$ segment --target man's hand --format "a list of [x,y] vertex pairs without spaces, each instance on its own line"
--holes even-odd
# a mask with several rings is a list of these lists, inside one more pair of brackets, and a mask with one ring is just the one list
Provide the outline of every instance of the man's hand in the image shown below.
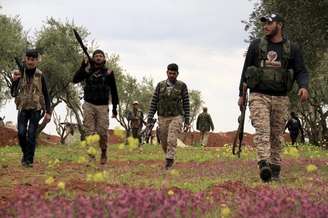
[[15,81],[21,78],[21,74],[19,70],[15,69],[17,70],[13,70],[12,74],[12,78],[14,82]]
[[185,123],[184,126],[183,130],[184,132],[188,132],[189,131],[191,127],[190,124]]
[[43,122],[48,123],[51,121],[51,114],[49,113],[45,113],[44,117],[43,120],[44,118]]
[[113,105],[112,114],[112,118],[116,118],[117,116],[117,105]]
[[243,98],[245,97],[241,96],[240,96],[238,100],[238,104],[240,108],[241,112],[243,107],[244,107],[245,103],[245,101],[246,101],[248,100]]
[[309,96],[308,90],[305,88],[301,88],[300,90],[299,88],[298,95],[300,98],[301,103],[302,103],[308,100]]

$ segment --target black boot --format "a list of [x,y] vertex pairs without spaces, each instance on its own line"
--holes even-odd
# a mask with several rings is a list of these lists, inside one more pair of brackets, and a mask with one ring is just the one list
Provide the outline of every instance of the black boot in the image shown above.
[[258,162],[259,167],[260,171],[260,178],[261,178],[263,182],[269,182],[271,179],[272,175],[272,171],[269,165],[266,160],[262,160]]
[[166,159],[165,168],[165,170],[169,170],[173,165],[174,161],[174,159]]
[[270,164],[270,167],[272,171],[272,180],[276,181],[280,181],[280,176],[281,166],[276,164]]

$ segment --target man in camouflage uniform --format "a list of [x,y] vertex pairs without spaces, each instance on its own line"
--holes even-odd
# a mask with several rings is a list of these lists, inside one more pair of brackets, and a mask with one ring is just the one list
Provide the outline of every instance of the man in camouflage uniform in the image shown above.
[[35,49],[27,49],[24,61],[24,65],[20,67],[20,70],[14,70],[13,75],[13,81],[11,89],[11,95],[15,97],[15,101],[18,111],[18,124],[17,122],[19,144],[20,144],[23,155],[21,162],[23,167],[33,167],[34,158],[36,143],[36,134],[40,119],[42,118],[42,114],[44,114],[44,122],[48,123],[51,119],[51,114],[50,101],[46,83],[43,73],[37,68],[39,61],[38,57],[39,55]]
[[214,131],[214,127],[210,114],[206,111],[208,110],[207,107],[203,107],[203,111],[197,118],[196,125],[196,129],[200,131],[201,137],[201,145],[203,146],[207,146],[208,139],[209,133],[210,130]]
[[95,134],[99,134],[100,138],[99,144],[101,149],[101,157],[100,164],[106,164],[107,160],[107,148],[109,120],[109,104],[110,98],[109,94],[111,94],[112,106],[113,104],[112,113],[112,118],[117,117],[117,106],[119,102],[114,72],[106,67],[106,61],[104,52],[98,49],[94,51],[91,64],[87,61],[83,61],[79,70],[74,74],[73,83],[85,82],[84,87],[84,103],[82,107],[83,109],[83,117],[84,127],[86,131],[86,136]]
[[131,130],[133,138],[135,138],[139,140],[138,144],[140,147],[141,139],[141,132],[144,122],[143,117],[143,113],[139,108],[139,103],[138,101],[134,101],[133,104],[133,109],[131,112],[130,110],[127,117],[128,121],[128,124]]
[[178,65],[174,63],[168,65],[167,70],[167,79],[158,83],[154,92],[151,103],[148,115],[148,123],[150,123],[157,110],[160,131],[159,135],[161,144],[165,155],[165,168],[166,170],[170,169],[173,165],[175,158],[176,149],[177,143],[177,137],[181,132],[184,117],[184,131],[188,130],[190,127],[189,120],[190,122],[190,107],[188,90],[186,85],[184,82],[177,80],[178,72]]
[[302,126],[300,121],[296,113],[295,112],[291,112],[291,117],[288,121],[285,127],[285,131],[288,128],[291,140],[292,140],[292,145],[294,145],[296,141],[300,131],[301,132],[302,142],[303,144],[304,142],[304,134]]
[[243,99],[243,87],[246,83],[250,91],[249,105],[251,121],[256,130],[254,138],[254,143],[257,148],[257,159],[262,181],[267,182],[271,180],[279,180],[281,165],[281,160],[280,156],[281,148],[281,140],[287,118],[289,101],[287,94],[291,89],[295,79],[297,81],[299,88],[298,92],[301,102],[307,101],[309,95],[307,90],[308,86],[309,76],[304,64],[301,51],[298,45],[285,38],[283,34],[284,19],[279,14],[273,14],[260,18],[263,24],[264,38],[256,39],[251,43],[248,49],[242,74],[240,83],[239,106],[242,107],[247,99]]

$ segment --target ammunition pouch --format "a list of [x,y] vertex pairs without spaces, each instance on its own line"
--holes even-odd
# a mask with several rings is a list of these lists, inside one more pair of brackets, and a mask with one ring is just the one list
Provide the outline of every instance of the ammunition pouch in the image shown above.
[[256,87],[261,81],[262,80],[261,78],[262,76],[261,69],[255,66],[249,66],[246,71],[245,78],[246,76],[247,86],[248,88],[252,89]]
[[270,68],[260,68],[255,66],[251,66],[246,69],[245,75],[247,83],[248,88],[252,89],[257,88],[266,90],[270,90],[274,91],[281,92],[287,91],[288,92],[292,89],[294,80],[294,73],[292,69],[286,70],[282,68],[278,69]]

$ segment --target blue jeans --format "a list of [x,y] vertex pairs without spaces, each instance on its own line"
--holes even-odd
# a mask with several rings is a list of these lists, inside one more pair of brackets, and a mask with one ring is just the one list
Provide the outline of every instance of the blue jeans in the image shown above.
[[28,163],[32,164],[34,159],[35,148],[36,144],[36,132],[38,127],[38,123],[41,118],[41,113],[40,111],[30,110],[23,110],[19,112],[18,113],[18,133],[19,143],[21,147],[23,154],[22,163]]

